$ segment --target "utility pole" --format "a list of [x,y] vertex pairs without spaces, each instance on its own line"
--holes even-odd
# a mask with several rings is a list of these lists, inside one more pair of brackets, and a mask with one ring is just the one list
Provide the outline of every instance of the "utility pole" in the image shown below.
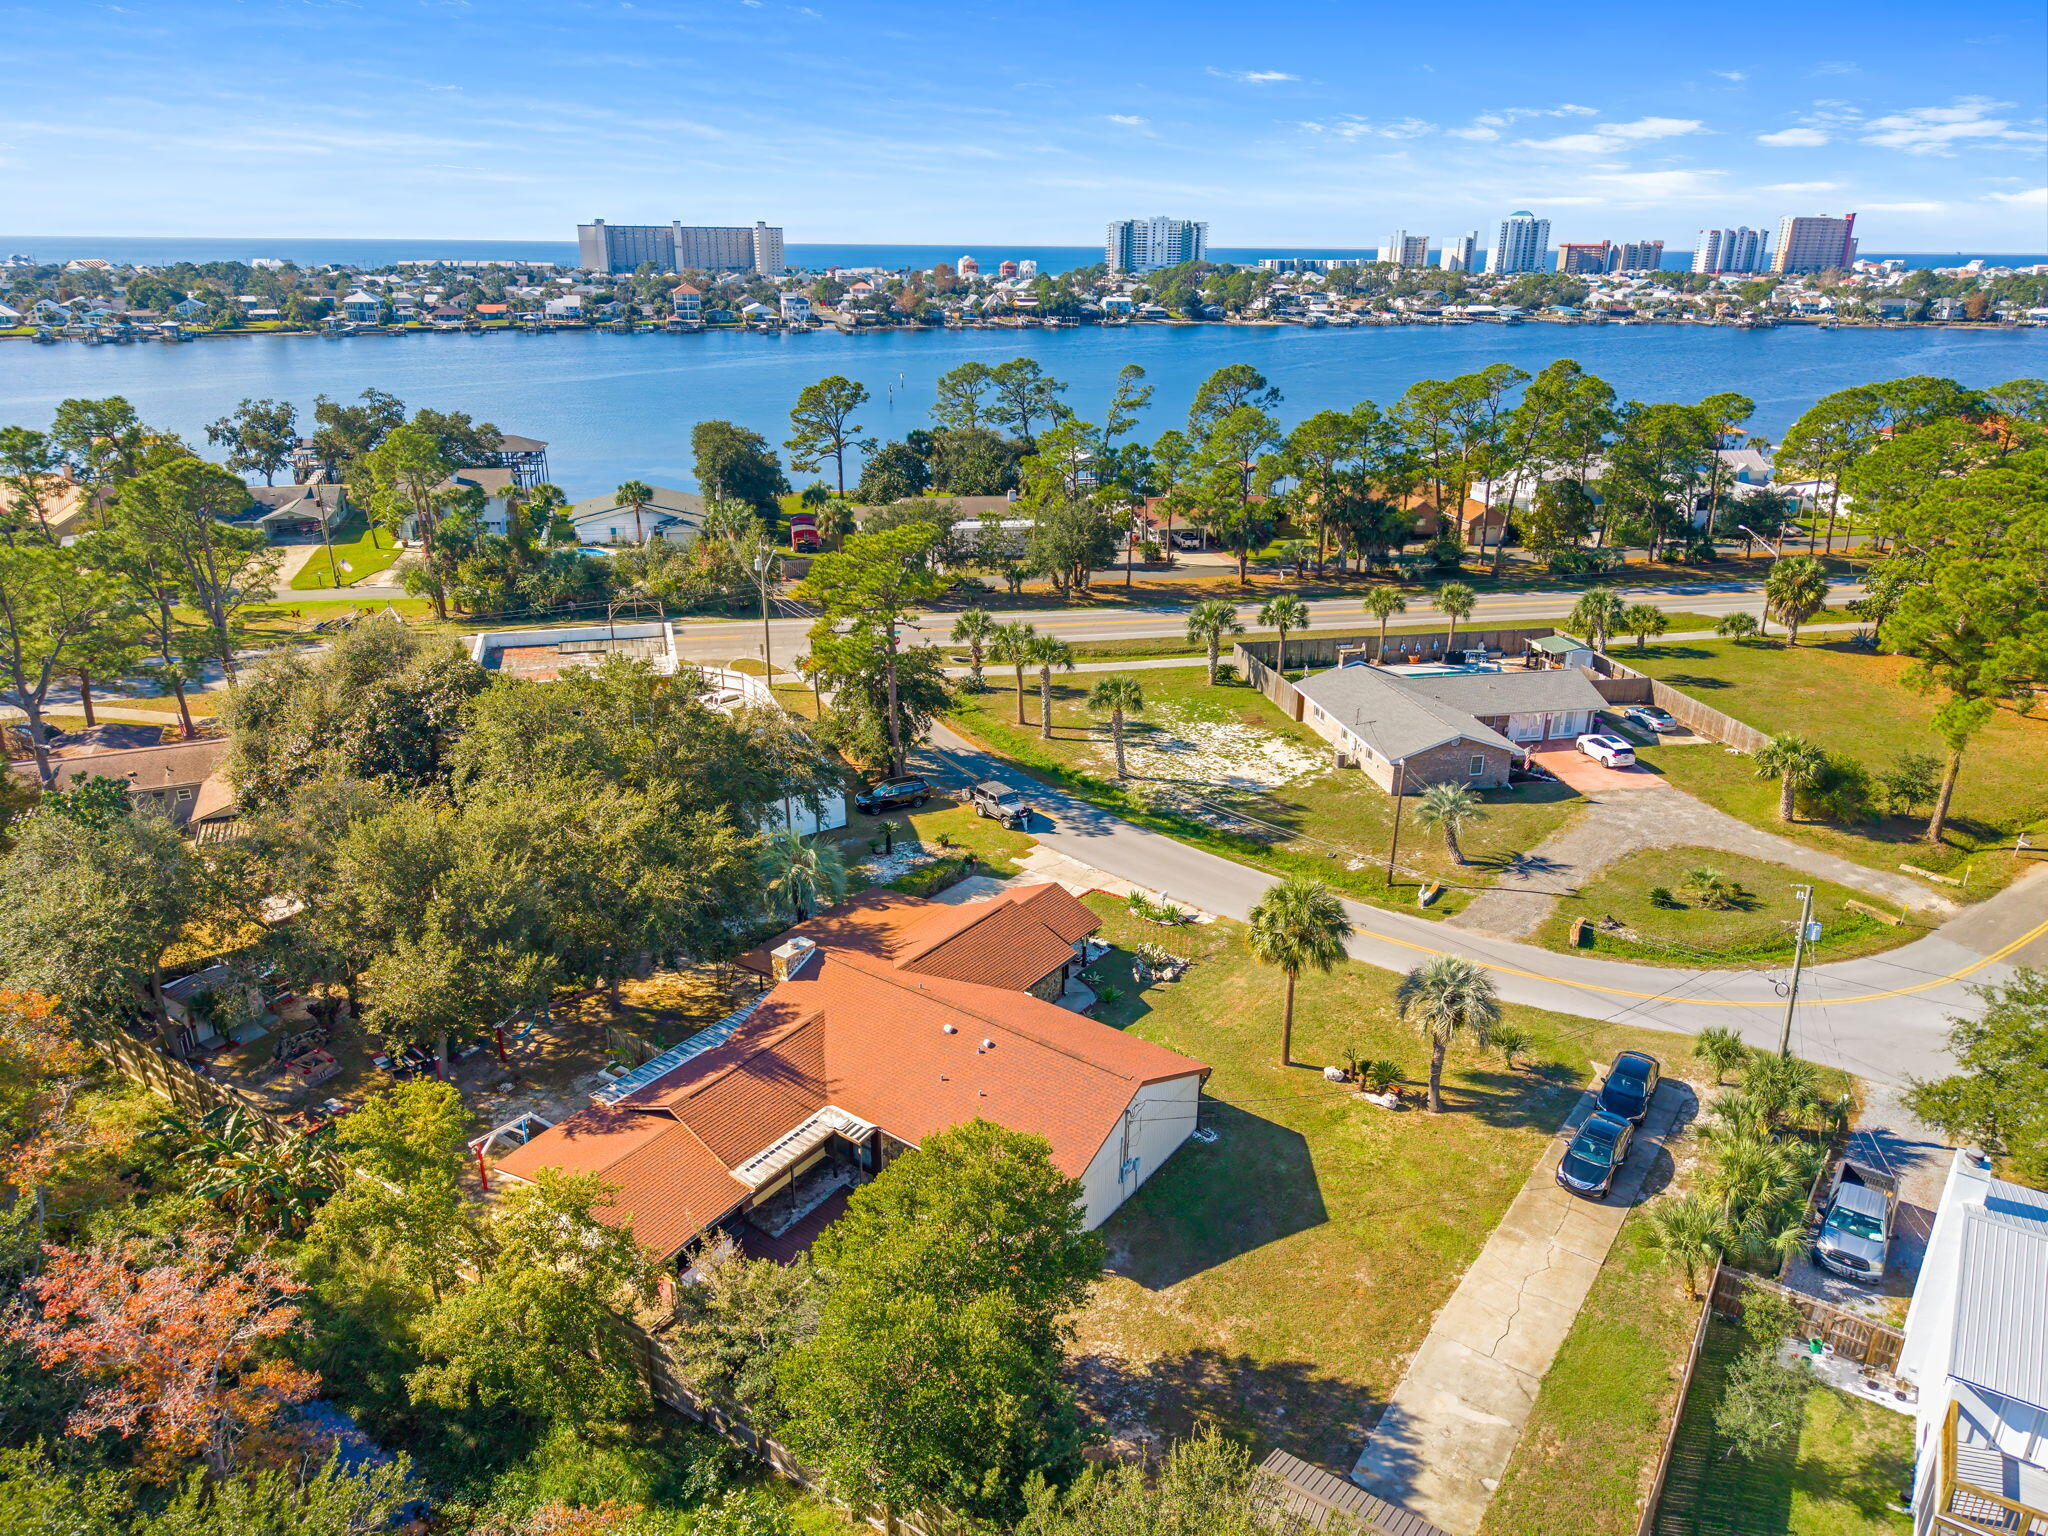
[[1394,882],[1402,813],[1402,800],[1405,784],[1405,758],[1394,762],[1394,778],[1392,824],[1385,880],[1390,889]]
[[1802,897],[1801,913],[1795,936],[1795,949],[1784,1020],[1781,1032],[1780,1056],[1789,1057],[1792,1026],[1797,1002],[1806,942],[1811,923],[1813,889],[1809,884],[1795,887]]

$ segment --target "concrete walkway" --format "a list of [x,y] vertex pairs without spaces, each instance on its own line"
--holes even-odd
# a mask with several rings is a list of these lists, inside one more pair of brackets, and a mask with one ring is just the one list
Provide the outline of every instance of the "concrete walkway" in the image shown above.
[[1609,1196],[1596,1201],[1569,1193],[1555,1182],[1555,1170],[1572,1135],[1594,1106],[1592,1092],[1583,1095],[1442,1310],[1416,1353],[1350,1475],[1356,1484],[1458,1536],[1476,1533],[1520,1437],[1544,1377],[1597,1277],[1628,1209],[1668,1182],[1669,1162],[1662,1143],[1690,1118],[1695,1101],[1686,1083],[1668,1079],[1661,1087]]
[[[1724,851],[1784,866],[1847,887],[1935,921],[1956,913],[1958,904],[1903,873],[1876,870],[1753,827],[1661,779],[1635,789],[1589,793],[1584,809],[1535,848],[1517,856],[1512,865],[1460,912],[1445,920],[1449,927],[1522,941],[1536,933],[1561,903],[1608,866],[1639,850],[1693,846]],[[1681,750],[1722,751],[1710,744]]]

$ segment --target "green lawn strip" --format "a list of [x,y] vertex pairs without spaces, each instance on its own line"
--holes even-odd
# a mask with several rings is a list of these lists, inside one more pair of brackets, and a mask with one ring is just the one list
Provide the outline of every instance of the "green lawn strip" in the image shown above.
[[[1086,1397],[1169,1437],[1212,1422],[1264,1448],[1277,1444],[1322,1466],[1346,1470],[1428,1328],[1600,1060],[1631,1046],[1658,1053],[1668,1073],[1706,1079],[1683,1038],[1511,1006],[1506,1013],[1534,1042],[1512,1071],[1493,1052],[1453,1048],[1445,1075],[1446,1114],[1427,1115],[1413,1086],[1401,1112],[1379,1110],[1319,1074],[1351,1053],[1394,1062],[1411,1086],[1427,1078],[1427,1047],[1391,1006],[1396,975],[1353,962],[1299,981],[1293,1069],[1277,1065],[1283,978],[1249,958],[1243,926],[1227,921],[1171,928],[1138,920],[1114,897],[1087,897],[1115,949],[1094,971],[1121,995],[1095,1016],[1211,1065],[1202,1120],[1221,1134],[1213,1146],[1188,1141],[1105,1226],[1113,1268],[1077,1325]],[[1180,981],[1138,990],[1130,969],[1130,948],[1151,941],[1195,962]]]
[[[1834,960],[1877,952],[1920,937],[1926,928],[1914,922],[1893,927],[1844,906],[1851,898],[1894,911],[1876,898],[1808,876],[1792,868],[1710,848],[1677,847],[1640,850],[1617,860],[1561,902],[1535,935],[1538,942],[1554,949],[1572,949],[1571,926],[1575,919],[1615,918],[1641,938],[1595,930],[1584,952],[1617,958],[1643,959],[1676,966],[1770,966],[1790,963],[1800,902],[1791,886],[1802,883],[1814,885],[1814,918],[1823,925],[1821,940],[1807,949],[1810,960]],[[1725,910],[1706,909],[1682,889],[1689,870],[1711,868],[1742,889],[1738,906]],[[1666,908],[1650,900],[1651,890],[1665,887],[1680,905]]]
[[1479,1536],[1633,1536],[1672,1413],[1699,1306],[1652,1247],[1639,1209],[1629,1214],[1542,1386]]
[[[924,810],[900,811],[877,817],[866,816],[849,804],[849,824],[824,836],[836,846],[848,867],[882,854],[885,823],[896,847],[913,837],[929,851],[958,867],[962,856],[971,854],[976,861],[974,873],[1008,877],[1021,872],[1017,860],[1034,846],[1036,841],[1023,832],[1007,829],[967,808],[939,798]],[[919,895],[932,895],[935,880],[948,883],[961,872],[955,866],[926,875],[926,866],[887,883],[891,888]]]
[[[2013,837],[2048,822],[2048,719],[2027,718],[2002,708],[1969,747],[1963,763],[1945,845],[1937,849],[1924,842],[1925,816],[1883,817],[1852,827],[1777,820],[1778,785],[1757,775],[1748,756],[1693,746],[1648,746],[1638,755],[1685,790],[1761,828],[1875,868],[1892,870],[1902,863],[1918,864],[1965,879],[1962,896],[1981,899],[2014,876]],[[1714,641],[1655,646],[1643,659],[1623,652],[1624,662],[1767,734],[1797,733],[1829,750],[1856,758],[1875,775],[1906,750],[1941,758],[1946,752],[1930,721],[1941,700],[1904,686],[1907,662],[1832,640],[1796,647]],[[1934,894],[1959,894],[1951,887],[1929,884]]]
[[[1237,791],[1189,770],[1188,787],[1272,826],[1266,834],[1236,822],[1222,827],[1175,810],[1147,808],[1138,797],[1148,781],[1135,776],[1127,788],[1114,782],[1107,728],[1086,711],[1087,678],[1067,678],[1054,682],[1054,737],[1038,735],[1036,687],[1027,686],[1027,726],[1017,727],[1009,675],[991,672],[989,693],[961,695],[948,721],[978,743],[1092,804],[1227,857],[1281,874],[1309,873],[1360,899],[1407,909],[1415,908],[1417,882],[1405,876],[1387,885],[1385,863],[1393,816],[1393,800],[1360,772],[1322,768],[1272,790]],[[1583,801],[1556,786],[1527,786],[1483,794],[1487,819],[1468,829],[1463,840],[1470,865],[1459,866],[1440,837],[1415,825],[1413,796],[1404,803],[1400,863],[1448,886],[1427,912],[1440,917],[1460,909],[1474,889],[1488,885],[1513,854],[1533,847],[1574,814]],[[1289,720],[1261,694],[1245,686],[1209,686],[1200,667],[1140,673],[1148,710],[1127,723],[1127,742],[1135,755],[1167,735],[1197,741],[1220,731],[1244,740],[1246,729],[1327,762],[1328,745],[1304,726]],[[1198,902],[1197,893],[1172,893]]]
[[290,580],[292,590],[312,590],[353,585],[390,568],[405,551],[385,534],[375,529],[361,513],[353,513],[333,533],[330,543],[322,547]]
[[1796,1446],[1753,1461],[1727,1456],[1713,1425],[1728,1369],[1746,1341],[1739,1327],[1717,1319],[1709,1325],[1706,1344],[1683,1410],[1673,1467],[1683,1459],[1699,1470],[1699,1476],[1674,1477],[1661,1507],[1679,1530],[1710,1536],[1733,1531],[1755,1536],[1873,1536],[1909,1531],[1911,1521],[1892,1506],[1912,1477],[1912,1420],[1816,1383],[1808,1395]]

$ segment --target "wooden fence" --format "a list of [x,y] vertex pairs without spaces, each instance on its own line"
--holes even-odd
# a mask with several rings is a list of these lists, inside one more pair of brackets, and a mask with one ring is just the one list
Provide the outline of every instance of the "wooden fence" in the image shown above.
[[1768,744],[1770,737],[1745,723],[1708,706],[1684,692],[1630,668],[1601,653],[1595,653],[1594,668],[1601,675],[1594,680],[1595,686],[1611,704],[1653,704],[1668,711],[1695,734],[1724,743],[1752,755]]
[[1656,1525],[1660,1502],[1666,1489],[1686,1402],[1704,1345],[1709,1325],[1714,1312],[1713,1296],[1719,1288],[1723,1272],[1718,1261],[1705,1298],[1702,1303],[1664,1440],[1655,1469],[1647,1502],[1637,1528],[1637,1536],[1651,1536]]
[[[109,1037],[95,1042],[95,1050],[123,1075],[185,1112],[200,1116],[214,1108],[240,1109],[247,1114],[255,1135],[272,1144],[283,1144],[305,1134],[284,1123],[269,1107],[237,1087],[205,1077],[189,1065],[140,1042],[120,1037]],[[328,1172],[338,1183],[347,1172],[340,1160],[327,1152]]]
[[[1389,664],[1410,660],[1425,661],[1440,659],[1445,649],[1487,649],[1513,656],[1522,656],[1529,641],[1551,637],[1560,631],[1549,625],[1484,629],[1459,629],[1447,647],[1449,618],[1440,627],[1426,631],[1411,628],[1390,630],[1385,638]],[[1337,632],[1305,631],[1289,633],[1285,655],[1289,666],[1336,666],[1341,651],[1364,649],[1369,655],[1378,649],[1379,633],[1376,627],[1368,630]],[[1232,657],[1242,669],[1248,656],[1271,668],[1279,663],[1278,639],[1248,639],[1235,642]]]
[[1724,1268],[1718,1272],[1711,1300],[1712,1309],[1731,1317],[1741,1316],[1745,1294],[1751,1290],[1776,1293],[1790,1300],[1800,1316],[1805,1338],[1818,1338],[1839,1355],[1874,1370],[1893,1372],[1898,1365],[1905,1337],[1901,1331],[1766,1280]]

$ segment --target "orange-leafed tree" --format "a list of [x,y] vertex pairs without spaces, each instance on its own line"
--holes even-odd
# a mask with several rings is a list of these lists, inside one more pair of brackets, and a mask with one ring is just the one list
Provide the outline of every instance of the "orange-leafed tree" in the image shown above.
[[47,1269],[22,1287],[30,1303],[10,1318],[6,1329],[43,1367],[68,1371],[87,1384],[86,1395],[67,1420],[68,1433],[86,1438],[108,1431],[142,1440],[140,1469],[153,1480],[176,1481],[200,1457],[218,1475],[234,1466],[253,1437],[266,1437],[286,1408],[312,1398],[320,1378],[280,1357],[279,1343],[301,1326],[295,1298],[305,1287],[268,1256],[238,1257],[221,1235],[194,1235],[168,1251],[136,1240],[82,1251],[46,1246]]
[[85,1079],[87,1058],[54,999],[36,992],[0,991],[0,1189],[15,1197],[34,1198],[40,1219],[42,1192],[66,1151],[80,1147],[91,1135],[89,1126],[75,1110],[74,1100]]

